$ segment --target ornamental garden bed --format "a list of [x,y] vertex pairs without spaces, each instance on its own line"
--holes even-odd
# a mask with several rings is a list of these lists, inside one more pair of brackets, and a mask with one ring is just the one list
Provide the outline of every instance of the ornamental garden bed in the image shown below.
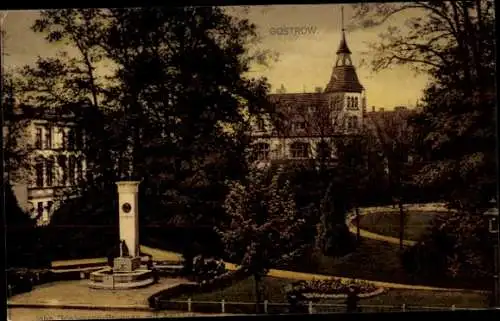
[[376,286],[372,283],[352,280],[348,281],[344,281],[336,279],[332,279],[330,280],[322,280],[300,281],[290,284],[286,289],[287,294],[293,293],[297,293],[303,296],[304,298],[313,300],[324,299],[337,299],[346,298],[350,288],[356,289],[359,297],[364,298],[372,297],[383,293],[384,289]]

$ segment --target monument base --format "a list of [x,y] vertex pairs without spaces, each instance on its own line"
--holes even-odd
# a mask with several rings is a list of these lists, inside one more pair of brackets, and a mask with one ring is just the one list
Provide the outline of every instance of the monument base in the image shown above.
[[113,290],[122,289],[130,289],[144,287],[152,284],[155,282],[155,278],[153,274],[153,271],[143,267],[130,272],[115,272],[110,266],[105,268],[91,273],[90,278],[89,287],[96,289],[109,289]]
[[114,259],[113,264],[113,272],[117,273],[130,272],[131,272],[137,269],[141,266],[141,258],[139,257],[118,257]]

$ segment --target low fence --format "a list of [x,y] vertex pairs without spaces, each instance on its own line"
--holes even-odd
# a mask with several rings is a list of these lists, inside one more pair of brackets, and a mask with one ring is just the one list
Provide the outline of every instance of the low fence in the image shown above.
[[[193,301],[191,298],[186,300],[156,300],[156,305],[158,310],[171,310],[191,312],[212,313],[247,314],[263,313],[264,314],[303,313],[315,314],[316,313],[346,313],[346,304],[336,304],[316,303],[311,301],[294,306],[292,306],[288,303],[280,303],[270,302],[266,300],[257,307],[257,303],[253,302],[237,302],[221,300],[222,301]],[[368,312],[372,313],[383,312],[399,312],[422,311],[450,311],[469,310],[474,308],[456,307],[455,305],[449,306],[422,306],[404,305],[358,305],[358,312]]]

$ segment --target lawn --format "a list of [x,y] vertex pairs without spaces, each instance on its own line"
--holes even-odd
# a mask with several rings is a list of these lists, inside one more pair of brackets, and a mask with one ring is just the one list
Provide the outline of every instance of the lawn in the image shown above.
[[[400,220],[399,213],[393,212],[380,212],[362,216],[360,220],[360,226],[361,228],[374,233],[399,238],[400,224]],[[417,241],[426,234],[427,230],[431,223],[438,215],[442,215],[442,212],[425,212],[411,211],[407,213],[405,221],[404,239]]]
[[315,259],[311,259],[310,255],[306,255],[278,268],[280,269],[321,274],[364,279],[368,280],[398,283],[435,286],[439,287],[460,288],[478,288],[477,282],[466,282],[462,280],[438,279],[433,280],[420,278],[412,275],[405,271],[401,263],[400,254],[398,245],[370,239],[363,239],[354,252],[345,256],[336,258],[321,255]]
[[[450,308],[454,304],[457,308],[464,307],[470,307],[475,308],[488,307],[487,295],[468,292],[451,292],[412,290],[389,290],[378,296],[361,300],[360,305],[377,305],[396,306],[400,307],[404,304],[407,306],[413,306],[446,307]],[[230,302],[255,302],[255,294],[253,278],[248,279],[238,282],[227,288],[209,293],[196,294],[191,297],[193,301],[220,301],[223,299]],[[293,281],[280,278],[266,277],[264,282],[265,293],[264,298],[271,303],[287,303],[284,290],[285,286]],[[343,304],[344,300],[340,299],[338,300],[325,300],[318,303]],[[179,296],[176,300],[187,300],[187,296]]]

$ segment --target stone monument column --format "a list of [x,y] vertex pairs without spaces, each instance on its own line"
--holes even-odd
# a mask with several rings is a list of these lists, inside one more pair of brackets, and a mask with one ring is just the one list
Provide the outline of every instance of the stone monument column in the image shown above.
[[131,257],[139,257],[139,221],[138,198],[138,194],[140,181],[121,181],[116,183],[118,190],[119,214],[119,226],[120,240],[124,240]]

